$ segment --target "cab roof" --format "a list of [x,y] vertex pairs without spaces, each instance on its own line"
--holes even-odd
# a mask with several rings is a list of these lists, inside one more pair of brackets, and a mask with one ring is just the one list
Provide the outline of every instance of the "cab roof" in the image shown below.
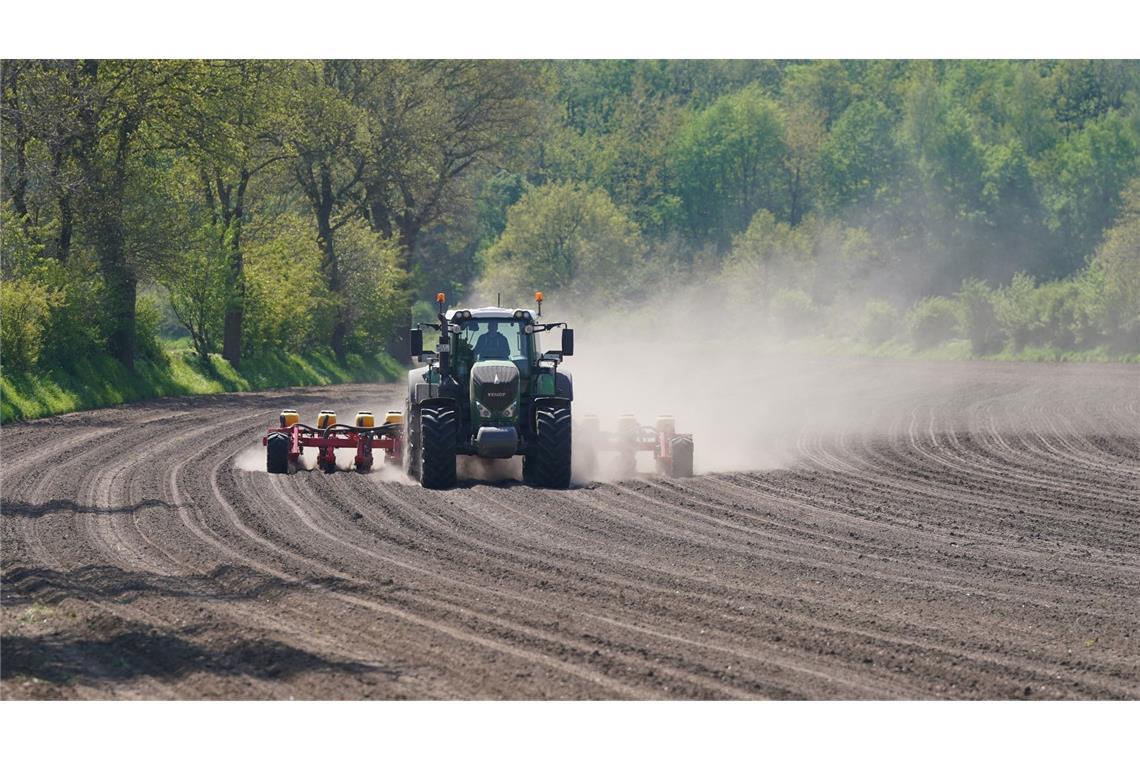
[[[513,319],[516,311],[515,309],[511,309],[495,307],[480,307],[482,308],[464,309],[450,309],[445,312],[445,316],[450,322],[457,311],[469,311],[472,319]],[[535,315],[532,309],[520,309],[526,315],[525,318],[533,321]]]

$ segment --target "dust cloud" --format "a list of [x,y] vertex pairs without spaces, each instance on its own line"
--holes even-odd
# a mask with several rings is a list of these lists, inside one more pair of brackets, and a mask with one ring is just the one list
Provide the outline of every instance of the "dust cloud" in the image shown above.
[[264,472],[266,469],[266,454],[264,445],[259,444],[257,445],[252,445],[241,451],[234,457],[233,464],[236,469],[246,471]]
[[[782,342],[769,337],[760,315],[719,305],[725,301],[698,288],[689,288],[636,307],[599,309],[560,308],[556,295],[548,296],[546,321],[567,321],[575,330],[576,353],[561,366],[574,376],[574,416],[579,423],[584,415],[598,415],[602,431],[615,431],[618,415],[633,414],[641,425],[653,426],[658,415],[673,415],[677,433],[693,433],[695,472],[778,469],[793,464],[804,441],[810,437],[884,432],[901,399],[940,383],[938,370],[929,363],[813,356],[790,353]],[[606,480],[621,476],[613,454],[599,453],[594,479]],[[652,452],[638,454],[638,473],[654,472]],[[546,348],[558,346],[558,330],[546,336]]]

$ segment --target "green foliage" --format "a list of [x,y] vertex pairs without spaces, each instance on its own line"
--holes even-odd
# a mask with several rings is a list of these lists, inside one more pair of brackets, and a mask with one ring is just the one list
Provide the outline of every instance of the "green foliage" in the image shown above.
[[899,324],[899,314],[897,309],[888,302],[878,299],[873,299],[866,302],[860,322],[860,330],[863,337],[870,343],[877,346],[895,337],[897,333]]
[[789,285],[806,291],[815,302],[829,304],[857,285],[864,286],[883,263],[881,254],[865,230],[816,216],[809,216],[797,227],[778,220],[772,213],[762,209],[753,218],[746,230],[734,238],[732,249],[724,261],[722,276],[730,292],[739,298],[757,298],[765,304],[777,285]]
[[770,312],[771,321],[777,333],[787,338],[793,338],[814,334],[819,325],[820,313],[808,294],[802,290],[781,288],[774,293],[771,299]]
[[905,319],[908,334],[915,348],[920,350],[934,347],[959,335],[960,308],[953,300],[943,297],[935,296],[920,300],[907,313]]
[[[730,300],[764,312],[776,330],[799,340],[825,330],[823,315],[886,352],[906,351],[888,303],[918,302],[905,321],[914,345],[940,353],[1008,357],[1134,356],[1140,345],[1140,69],[1136,61],[163,61],[111,60],[5,61],[0,119],[0,285],[4,371],[57,376],[96,366],[125,389],[166,361],[155,335],[176,330],[197,354],[194,362],[236,382],[214,351],[247,365],[330,346],[340,357],[390,347],[409,317],[414,295],[443,289],[459,297],[476,281],[485,297],[528,298],[534,288],[563,289],[567,298],[605,300],[653,290],[676,277],[708,277],[726,288]],[[963,339],[954,341],[946,298],[954,290]],[[155,380],[151,390],[207,386]],[[183,376],[189,364],[177,358],[170,377]],[[107,369],[107,356],[117,357],[124,375]]]
[[873,100],[859,100],[848,107],[832,127],[822,148],[821,163],[821,192],[831,209],[872,202],[884,192],[898,169],[898,156],[892,132],[894,128],[890,111],[882,104]]
[[161,309],[157,301],[152,296],[139,296],[136,305],[136,329],[137,349],[140,356],[152,362],[164,362],[167,358],[159,337],[159,333],[164,319]]
[[[1048,178],[1044,184],[1050,227],[1056,230],[1068,251],[1068,256],[1060,262],[1071,272],[1099,242],[1104,231],[1112,223],[1121,207],[1122,193],[1140,169],[1140,135],[1134,122],[1115,112],[1093,121],[1060,144],[1047,159]],[[1064,268],[1047,274],[1066,273]]]
[[1114,226],[1107,231],[1104,241],[1098,249],[1090,269],[1090,276],[1100,283],[1103,296],[1105,331],[1112,345],[1122,350],[1134,351],[1140,344],[1140,179],[1134,179],[1123,194],[1121,215]]
[[349,350],[372,355],[380,352],[396,327],[406,321],[410,302],[407,296],[409,278],[399,265],[401,253],[400,246],[394,241],[377,235],[362,220],[346,223],[338,232],[339,240],[341,273],[346,282],[342,310],[353,329],[349,339]]
[[178,395],[195,395],[350,382],[389,382],[397,379],[403,369],[389,357],[350,356],[347,362],[338,362],[329,350],[301,354],[274,352],[243,362],[239,371],[219,356],[211,355],[205,363],[191,353],[174,352],[162,361],[139,360],[132,372],[108,356],[80,359],[65,370],[57,369],[30,371],[6,370],[0,380],[0,423],[65,413],[150,398]]
[[779,106],[753,85],[718,99],[707,109],[693,113],[679,128],[669,151],[669,164],[674,192],[680,200],[688,234],[712,240],[727,249],[732,236],[745,228],[758,209],[766,209],[777,214],[785,213],[787,200],[781,180],[787,151],[784,141],[784,118]]
[[26,281],[12,281],[2,280],[0,284],[0,356],[6,369],[25,370],[34,366],[39,360],[52,308],[60,302],[59,294],[42,285]]
[[246,308],[244,350],[249,357],[267,354],[277,349],[295,353],[319,345],[331,330],[331,299],[320,270],[321,252],[307,220],[298,214],[282,214],[261,221],[249,228],[245,251]]
[[795,281],[799,263],[807,259],[808,253],[804,248],[802,238],[796,234],[791,226],[778,220],[770,211],[760,210],[753,217],[746,230],[735,237],[731,251],[725,259],[722,271],[730,292],[739,299],[756,298],[766,305],[775,288],[774,283],[789,280]]
[[972,278],[964,281],[956,297],[961,306],[962,322],[966,337],[970,340],[972,353],[979,356],[996,352],[1002,348],[1006,337],[995,311],[995,292],[984,282]]
[[195,351],[201,360],[206,360],[209,353],[219,350],[224,316],[229,294],[228,288],[229,268],[228,253],[222,241],[218,239],[211,225],[200,230],[185,252],[162,273],[160,281],[169,289],[171,306],[179,322],[189,333]]
[[554,183],[533,189],[508,211],[507,224],[502,236],[484,255],[484,276],[477,286],[484,295],[501,293],[505,301],[528,302],[535,289],[561,290],[575,297],[604,299],[624,296],[636,288],[639,282],[645,248],[636,225],[616,207],[603,190],[589,188],[573,183]]
[[1014,350],[1020,350],[1039,337],[1042,322],[1038,309],[1039,304],[1036,292],[1036,284],[1033,277],[1023,272],[1018,272],[1012,279],[1009,285],[998,292],[994,301],[995,314],[1004,331],[1009,335]]

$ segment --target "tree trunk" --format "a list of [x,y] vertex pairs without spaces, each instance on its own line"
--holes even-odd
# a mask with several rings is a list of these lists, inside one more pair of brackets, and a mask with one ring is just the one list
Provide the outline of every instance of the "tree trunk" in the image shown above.
[[229,294],[223,328],[223,357],[235,368],[240,367],[242,348],[242,337],[244,317],[244,302],[245,294],[244,263],[240,243],[244,210],[244,196],[250,175],[248,170],[243,170],[236,192],[235,206],[231,220],[230,247],[229,257],[230,261]]
[[108,352],[128,369],[133,370],[136,339],[136,318],[137,278],[126,260],[122,227],[118,219],[106,219],[98,227],[99,237],[97,247],[101,270],[105,281],[106,291],[104,300],[105,312],[111,321],[108,335]]
[[335,314],[330,346],[339,361],[344,361],[346,354],[346,338],[348,329],[344,306],[341,302],[342,286],[334,243],[334,233],[331,220],[333,206],[332,201],[331,183],[327,172],[322,172],[322,191],[319,203],[316,208],[319,242],[323,253],[321,267],[327,286],[335,301]]
[[69,257],[74,222],[70,194],[64,191],[59,195],[58,204],[60,219],[60,226],[58,240],[57,258],[62,262],[66,262]]

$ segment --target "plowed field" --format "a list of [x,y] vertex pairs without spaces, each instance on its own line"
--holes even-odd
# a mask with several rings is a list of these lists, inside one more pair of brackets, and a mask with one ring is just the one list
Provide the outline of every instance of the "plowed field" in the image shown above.
[[277,409],[297,405],[306,421],[320,408],[379,408],[400,392],[395,386],[358,386],[164,400],[2,427],[2,689],[4,698],[443,698],[590,699],[1140,698],[1140,369],[1134,367],[951,363],[937,368],[940,382],[878,393],[876,426],[784,427],[779,464],[717,472],[700,454],[711,433],[697,432],[697,478],[584,482],[565,492],[535,491],[513,480],[463,482],[451,492],[429,492],[394,475],[302,471],[286,476],[266,474],[258,438]]

